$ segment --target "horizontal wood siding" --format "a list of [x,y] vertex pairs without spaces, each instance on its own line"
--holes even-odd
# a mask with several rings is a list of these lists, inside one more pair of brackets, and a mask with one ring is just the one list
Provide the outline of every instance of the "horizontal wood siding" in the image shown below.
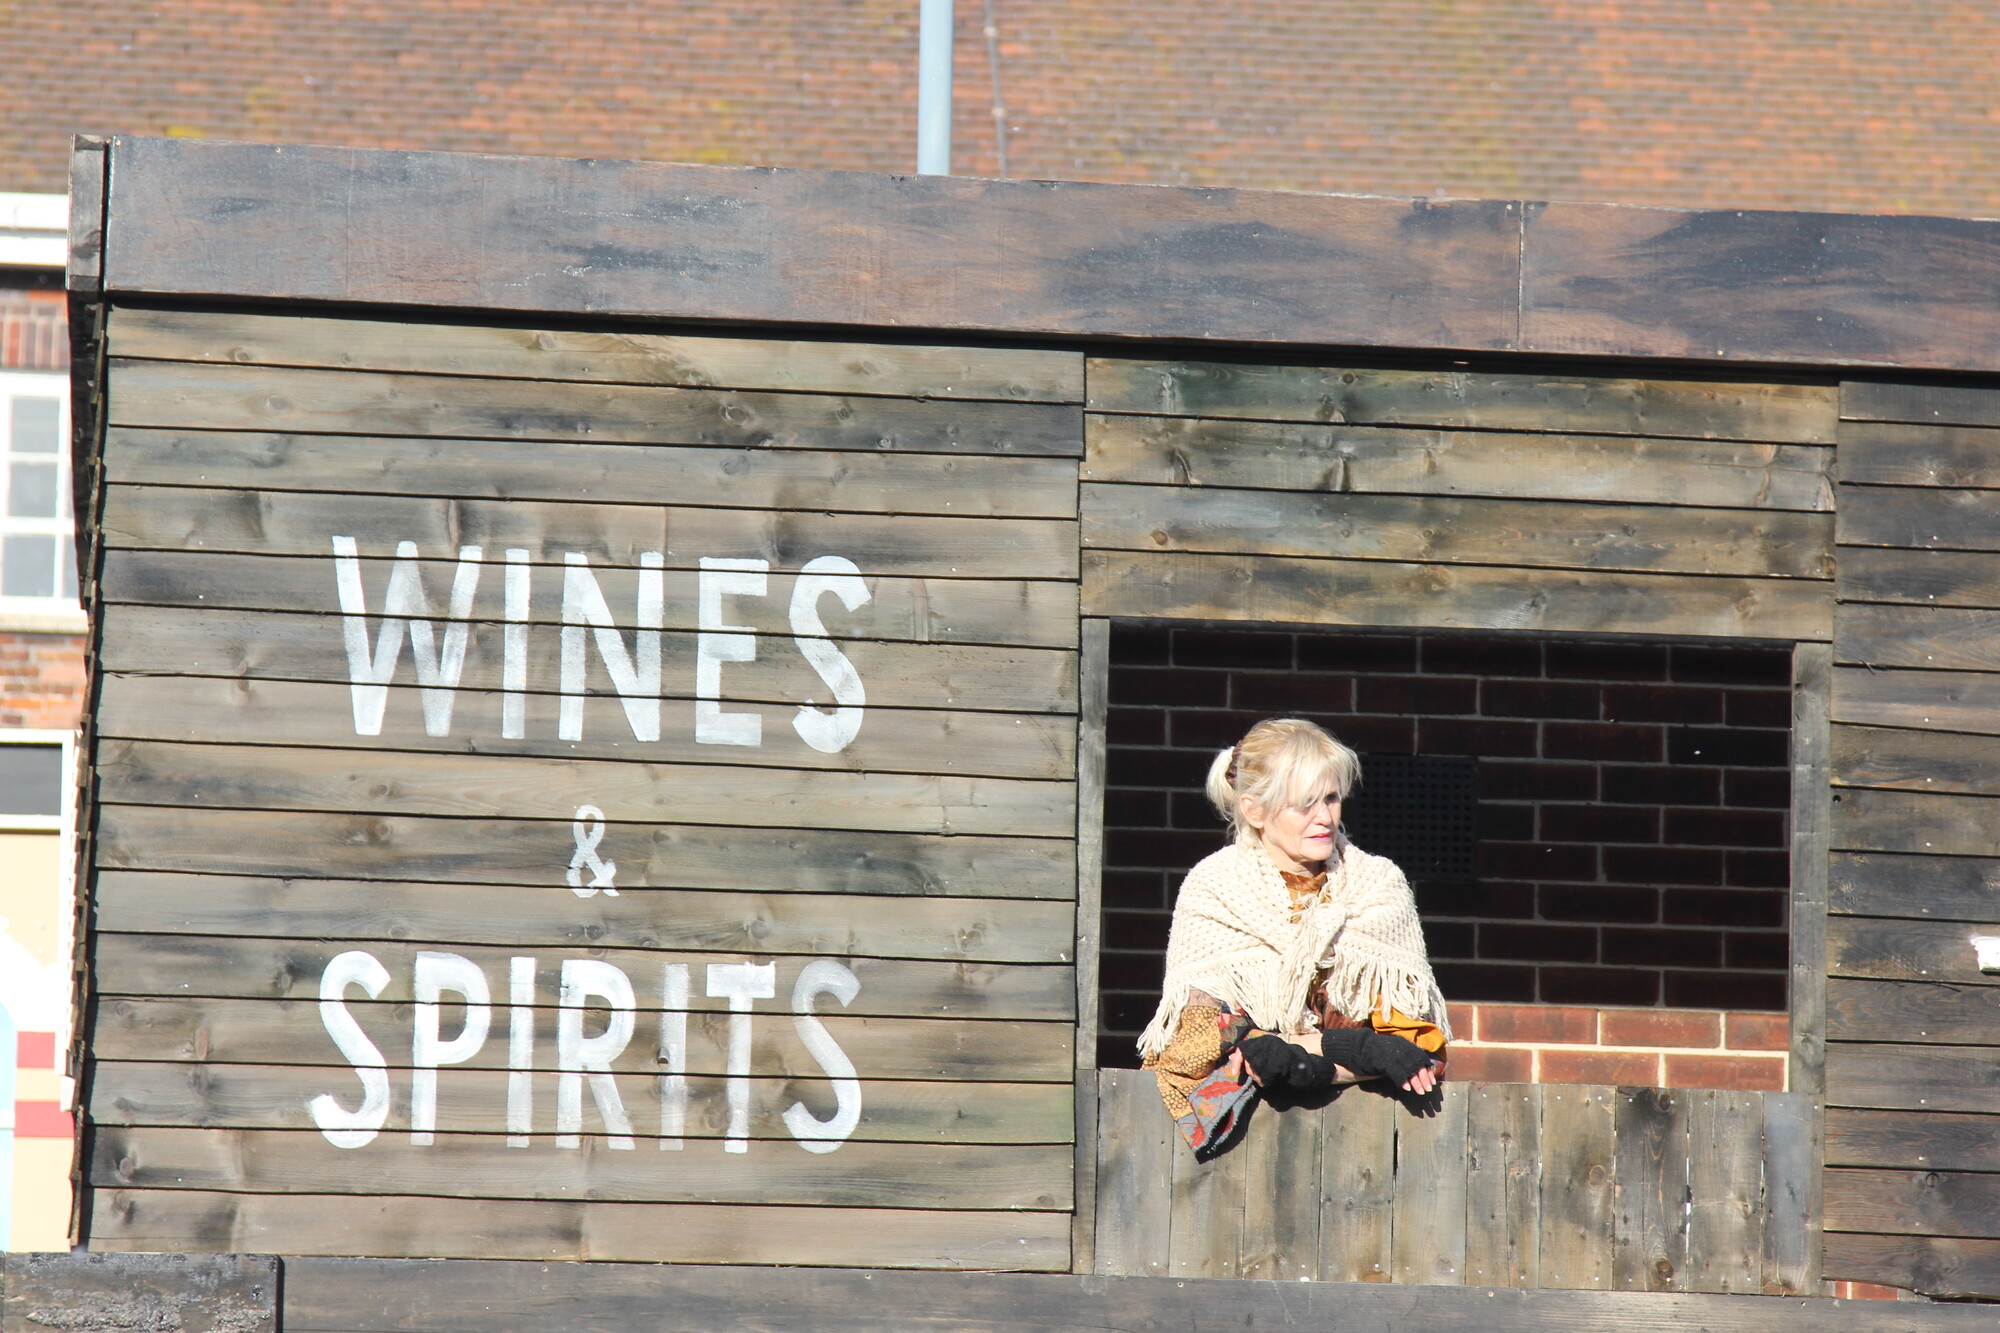
[[1817,387],[1091,359],[1081,505],[1085,615],[1827,640],[1831,633],[1835,393]]
[[1196,1163],[1163,1111],[1153,1075],[1142,1071],[1100,1070],[1098,1273],[1112,1275],[1236,1276],[1506,1288],[1795,1293],[1817,1292],[1816,1257],[1798,1187],[1816,1164],[1817,1115],[1804,1094],[1504,1084],[1447,1084],[1435,1114],[1420,1117],[1365,1089],[1351,1089],[1323,1108],[1257,1109],[1242,1143],[1209,1163]]
[[2000,554],[1993,535],[2000,499],[2000,391],[1853,382],[1843,386],[1837,493],[1839,589],[1835,616],[1830,775],[1834,787],[1827,943],[1826,1276],[1884,1282],[1936,1295],[2000,1294],[1993,1255],[2000,1252],[1999,1163],[1989,1148],[2000,1134],[2000,1026],[1992,1016],[2000,973],[1983,971],[1976,940],[2000,933],[2000,767]]
[[[116,1249],[1064,1269],[1075,1185],[1077,641],[1082,357],[1058,352],[638,335],[118,309],[110,317],[93,774],[90,1243]],[[360,955],[359,982],[325,981]]]

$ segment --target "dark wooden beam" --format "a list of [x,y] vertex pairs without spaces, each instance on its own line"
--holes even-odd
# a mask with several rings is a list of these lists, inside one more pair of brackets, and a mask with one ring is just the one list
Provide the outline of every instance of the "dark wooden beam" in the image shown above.
[[1207,340],[1223,343],[1660,358],[1716,363],[1986,371],[2000,368],[2000,222],[1441,200],[560,160],[120,138],[112,140],[103,286],[113,294],[877,329],[925,329],[981,337]]
[[1337,1330],[1341,1333],[1546,1333],[1550,1330],[1632,1333],[1668,1327],[1702,1328],[1717,1333],[1824,1333],[1991,1328],[1990,1308],[1773,1297],[1234,1280],[565,1263],[287,1259],[283,1325],[288,1333],[487,1333],[495,1328],[708,1333],[733,1329],[775,1333],[879,1333],[949,1328],[970,1333],[1019,1333],[1076,1329],[1192,1333],[1248,1328]]

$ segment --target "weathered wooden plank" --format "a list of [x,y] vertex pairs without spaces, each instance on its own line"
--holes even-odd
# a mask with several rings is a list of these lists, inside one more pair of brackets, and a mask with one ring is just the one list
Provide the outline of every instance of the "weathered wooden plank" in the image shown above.
[[1082,356],[1061,351],[693,336],[256,315],[200,310],[118,309],[109,326],[107,343],[113,356],[248,365],[270,365],[521,378],[936,398],[1068,403],[1082,400]]
[[[328,1069],[212,1063],[129,1063],[99,1060],[94,1067],[88,1113],[96,1125],[317,1130],[308,1106],[313,1097],[340,1084]],[[1071,1136],[1071,1094],[1064,1085],[901,1081],[869,1077],[863,1083],[860,1117],[850,1142],[1063,1143]],[[507,1125],[509,1071],[451,1069],[440,1074],[433,1127],[442,1133],[491,1134]],[[833,1098],[824,1079],[751,1078],[746,1139],[788,1142],[792,1137],[782,1119],[787,1108],[802,1101],[822,1120],[831,1113]],[[730,1135],[725,1100],[713,1085],[689,1096],[683,1134],[690,1139],[718,1139]],[[658,1133],[658,1080],[633,1077],[621,1084],[621,1097],[638,1133]],[[534,1102],[530,1133],[543,1139],[555,1133],[554,1081],[545,1078]],[[390,1108],[383,1135],[410,1130],[406,1076],[392,1076]]]
[[1965,735],[1933,730],[1910,730],[1842,724],[1832,728],[1832,775],[1835,783],[1842,786],[1985,795],[2000,794],[2000,736]]
[[[1171,1215],[1168,1255],[1170,1275],[1180,1278],[1240,1278],[1244,1235],[1245,1195],[1251,1168],[1241,1144],[1206,1162],[1199,1161],[1178,1141],[1170,1143]],[[1265,1114],[1269,1108],[1260,1106],[1254,1114]]]
[[1096,1136],[1096,1198],[1093,1272],[1115,1276],[1165,1276],[1169,1270],[1172,1155],[1187,1152],[1160,1102],[1155,1077],[1147,1071],[1106,1069],[1098,1071],[1100,1118]]
[[[1909,1289],[1923,1295],[1944,1300],[1968,1297],[1990,1298],[2000,1290],[2000,1241],[1951,1238],[1887,1236],[1831,1233],[1825,1237],[1827,1277],[1872,1282]],[[1934,1309],[1955,1308],[1949,1305],[1928,1307]]]
[[1086,454],[1081,474],[1085,481],[1297,491],[1479,496],[1830,512],[1832,451],[1821,447],[1728,441],[1360,426],[1091,414],[1085,418]]
[[[96,1000],[91,1015],[92,1053],[102,1061],[210,1062],[321,1067],[339,1072],[349,1063],[326,1038],[316,999],[192,999],[110,995]],[[821,1013],[820,1022],[868,1078],[1066,1084],[1072,1039],[1067,1022],[855,1015],[842,1011]],[[825,1073],[778,1011],[756,1022],[750,1077],[815,1080]],[[351,991],[347,1009],[392,1065],[407,1064],[412,1017],[407,1003],[364,1001]],[[688,1073],[715,1077],[726,1072],[730,1023],[725,1012],[697,1008],[688,1022]],[[637,1039],[610,1063],[615,1073],[650,1076],[659,1073],[656,1045]],[[508,1068],[508,1046],[496,1036],[465,1062],[464,1071]],[[534,1068],[556,1069],[554,1042],[543,1039],[533,1051]],[[555,1012],[545,1007],[534,1012],[534,1030],[545,1035],[554,1032]],[[657,995],[642,996],[647,1006],[657,1005]]]
[[1354,424],[1393,424],[1500,430],[1539,430],[1555,422],[1574,432],[1760,440],[1787,443],[1832,443],[1835,425],[1835,392],[1830,387],[1497,374],[1470,372],[1274,366],[1212,362],[1168,362],[1093,358],[1087,365],[1088,405],[1093,411]]
[[1073,925],[1076,953],[1077,1027],[1075,1088],[1077,1149],[1076,1211],[1073,1232],[1073,1271],[1098,1272],[1093,1251],[1097,1229],[1097,1191],[1098,1075],[1099,995],[1106,766],[1106,720],[1108,712],[1109,623],[1095,619],[1080,628],[1079,700],[1074,771],[1077,783],[1076,875]]
[[1836,794],[1831,827],[1831,847],[1850,850],[1903,852],[1988,857],[2000,855],[2000,803],[1983,796],[1850,788]]
[[[586,1132],[580,1149],[508,1148],[504,1134],[437,1134],[429,1145],[416,1145],[400,1135],[383,1135],[359,1150],[334,1147],[316,1130],[161,1128],[98,1125],[88,1175],[95,1188],[228,1190],[233,1192],[394,1194],[472,1199],[562,1199],[799,1204],[816,1206],[1051,1209],[1069,1206],[1071,1166],[1067,1145],[866,1143],[849,1141],[830,1153],[810,1153],[779,1143],[730,1154],[720,1140],[689,1138],[676,1157],[664,1161],[638,1125],[628,1151],[609,1151],[611,1141]],[[586,1111],[585,1130],[596,1131],[595,1116]]]
[[1840,413],[1843,420],[1970,426],[2000,426],[2000,394],[1988,388],[1852,380],[1841,384]]
[[111,362],[110,422],[148,428],[555,440],[728,446],[1076,456],[1082,454],[1082,413],[1067,405],[865,398],[634,385],[609,385],[429,375],[123,360]]
[[1387,1283],[1395,1280],[1394,1224],[1396,1192],[1396,1141],[1400,1109],[1394,1101],[1366,1090],[1351,1089],[1322,1111],[1323,1132],[1319,1176],[1319,1277],[1321,1281]]
[[1822,1193],[1821,1108],[1820,1093],[1795,1090],[1761,1095],[1764,1123],[1762,1151],[1762,1254],[1765,1294],[1802,1295],[1818,1291],[1821,1278]]
[[240,1194],[185,1190],[105,1189],[92,1192],[91,1243],[99,1250],[183,1251],[198,1248],[332,1255],[493,1258],[522,1260],[595,1259],[639,1263],[828,1263],[872,1266],[1059,1270],[1067,1266],[1067,1213],[760,1207],[731,1204],[630,1204],[560,1200],[460,1202],[380,1195]]
[[72,137],[68,163],[68,194],[69,198],[66,276],[66,288],[84,297],[95,297],[102,289],[106,198],[109,158],[109,140],[103,136],[79,134]]
[[1828,975],[1975,985],[2000,982],[2000,978],[1981,972],[1973,937],[1986,935],[1993,928],[1950,921],[1841,916],[1828,918]]
[[1962,1306],[1844,1300],[1776,1301],[1755,1298],[1660,1294],[1641,1302],[1618,1294],[1350,1284],[1145,1282],[1092,1276],[873,1272],[816,1269],[481,1262],[433,1263],[301,1257],[286,1260],[286,1326],[300,1333],[385,1333],[391,1320],[426,1333],[481,1333],[500,1311],[522,1311],[587,1331],[647,1327],[663,1333],[713,1333],[718,1329],[756,1328],[765,1333],[911,1333],[928,1325],[988,1333],[1010,1328],[1100,1329],[1115,1333],[1214,1327],[1336,1329],[1343,1333],[1388,1333],[1397,1328],[1505,1333],[1574,1328],[1623,1333],[1685,1327],[1720,1333],[1830,1333],[1975,1329],[1990,1324],[1991,1311]]
[[1543,1089],[1540,1149],[1542,1154],[1539,1253],[1536,1287],[1608,1290],[1614,1287],[1612,1259],[1615,1212],[1615,1090],[1606,1087],[1557,1085]]
[[377,881],[145,873],[103,871],[93,887],[94,925],[103,931],[204,936],[237,934],[262,938],[420,941],[557,948],[637,948],[809,953],[855,947],[886,956],[993,962],[1069,962],[1073,951],[1072,908],[1062,901],[801,895],[628,888],[583,899],[545,887],[400,885],[392,895]]
[[1615,1097],[1615,1188],[1613,1256],[1613,1283],[1620,1290],[1657,1291],[1686,1290],[1687,1235],[1684,1205],[1688,1195],[1688,1105],[1686,1092],[1655,1088],[1620,1087]]
[[1986,1174],[1846,1168],[1829,1168],[1825,1174],[1826,1224],[1829,1230],[1992,1238],[2000,1234],[2000,1176]]
[[1479,1085],[1468,1090],[1465,1283],[1472,1285],[1527,1288],[1536,1285],[1542,1262],[1539,1248],[1541,1235],[1542,1149],[1540,1134],[1545,1089],[1538,1085],[1495,1085]]
[[1523,343],[1539,352],[1682,358],[1704,361],[1779,360],[1862,365],[1883,357],[1896,364],[1948,364],[1984,371],[2000,348],[2000,322],[1982,317],[1978,296],[2000,271],[2000,242],[1988,224],[1954,220],[1722,210],[1643,209],[1555,202],[1525,208],[1521,289]]
[[[115,291],[536,311],[835,327],[964,328],[996,332],[1245,339],[1398,346],[1441,338],[1460,348],[1509,346],[1518,320],[1519,211],[1513,203],[1153,189],[859,173],[768,171],[400,153],[119,139],[111,200],[123,237],[106,286]],[[181,253],[190,229],[206,227],[200,256]]]
[[765,560],[778,569],[794,570],[823,555],[845,556],[865,575],[1061,579],[1077,577],[1076,524],[1070,520],[858,515],[585,503],[323,494],[149,486],[108,487],[99,526],[108,547],[332,556],[332,535],[352,536],[363,554],[387,558],[405,541],[435,557],[447,557],[469,545],[491,550],[524,549],[544,563],[561,563],[569,553],[583,553],[591,562],[638,567],[643,554],[657,554],[676,568],[693,568],[704,557]]
[[124,484],[563,501],[610,497],[622,502],[781,509],[808,508],[830,512],[1007,517],[1074,517],[1077,469],[1069,460],[1016,457],[838,452],[816,450],[397,438],[115,427],[108,432],[103,453],[107,481]]
[[1699,1088],[1676,1094],[1687,1100],[1688,1181],[1686,1290],[1757,1293],[1764,1290],[1765,1182],[1763,1178],[1764,1117],[1761,1094]]
[[1835,721],[1986,735],[2000,734],[2000,675],[1959,671],[1878,670],[1866,667],[1839,667],[1833,671],[1832,714]]
[[1987,608],[2000,607],[2000,554],[1980,551],[1922,550],[1852,546],[1838,548],[1836,563],[1836,590],[1839,601],[1897,603],[1929,606]]
[[170,1328],[178,1333],[276,1333],[280,1326],[281,1277],[278,1258],[267,1255],[215,1254],[128,1255],[87,1253],[72,1252],[0,1254],[0,1325],[10,1329],[87,1328],[96,1333],[139,1333]]
[[1084,615],[1266,622],[1638,633],[1815,640],[1832,637],[1832,585],[1816,581],[1701,577],[1601,571],[1564,571],[1211,554],[1090,551],[1083,558]]
[[[176,870],[286,877],[312,875],[396,881],[565,886],[572,850],[560,851],[560,830],[536,821],[374,816],[354,814],[100,805],[95,847],[99,869]],[[941,837],[776,827],[723,827],[611,823],[599,847],[618,866],[617,882],[631,888],[756,888],[770,892],[893,894],[1068,899],[1075,890],[1074,854],[1068,838]]]
[[[559,739],[562,698],[545,692],[516,697],[523,737],[505,737],[508,697],[496,691],[461,690],[452,694],[451,735],[432,736],[423,729],[425,693],[412,685],[391,686],[385,698],[384,734],[356,735],[352,692],[345,683],[206,676],[107,673],[97,700],[97,733],[103,737],[226,744],[279,743],[353,749],[553,758],[577,754],[579,742]],[[805,742],[791,724],[797,708],[747,704],[732,694],[727,711],[763,718],[762,745],[730,748],[728,760],[758,768],[938,772],[987,777],[1064,780],[1074,774],[1075,723],[1066,715],[907,709],[870,702],[862,726],[843,749],[829,754]],[[659,740],[597,742],[593,748],[649,761],[702,764],[726,753],[694,739],[694,704],[681,699],[664,705]],[[595,695],[585,711],[592,730],[623,723],[616,699]],[[296,660],[302,667],[310,661],[302,642]]]
[[434,814],[483,818],[559,818],[566,831],[578,806],[595,805],[606,822],[657,820],[955,834],[1035,835],[1074,827],[1073,785],[1059,782],[844,772],[799,772],[776,784],[767,770],[741,766],[675,766],[588,759],[565,761],[516,755],[501,763],[451,755],[197,745],[108,739],[98,746],[99,799],[110,802],[188,807],[267,808],[398,815]]
[[1396,1122],[1395,1177],[1396,1196],[1393,1207],[1393,1274],[1396,1282],[1455,1285],[1464,1283],[1467,1245],[1467,1182],[1466,1141],[1471,1084],[1446,1083],[1438,1113],[1428,1116],[1399,1115]]
[[[313,996],[329,961],[348,947],[345,942],[105,934],[98,936],[96,977],[105,994],[291,999]],[[883,959],[854,955],[841,959],[860,980],[859,995],[844,1008],[853,1014],[955,1016],[963,1018],[1055,1019],[1072,1017],[1074,998],[1069,967],[1002,965]],[[602,949],[589,955],[624,971],[647,1007],[659,992],[659,968],[667,961],[683,961],[698,969],[710,960],[695,953]],[[394,1002],[411,998],[410,972],[418,946],[378,940],[366,950],[385,965],[392,979],[376,999]],[[450,950],[480,966],[490,979],[507,977],[510,950],[462,945]],[[540,996],[559,993],[561,956],[539,949],[535,985]],[[777,991],[787,997],[800,964],[787,960],[778,965]]]
[[[847,639],[939,643],[980,643],[1075,648],[1077,641],[1077,586],[1074,582],[880,577],[870,580],[871,599],[852,610],[823,601],[823,622]],[[306,556],[264,556],[182,551],[106,551],[99,591],[104,602],[261,611],[335,613],[340,605],[329,551]],[[733,597],[731,614],[749,633],[789,636],[789,606],[798,574],[774,570],[768,577],[769,597]],[[698,629],[698,572],[666,569],[661,573],[663,630]],[[606,566],[592,571],[611,607],[636,606],[637,569]],[[447,604],[456,557],[417,561],[420,583]],[[373,556],[357,560],[364,590],[385,590],[395,562]],[[561,625],[563,613],[560,597],[529,598],[525,624]],[[489,599],[501,581],[497,571],[484,571]],[[449,622],[448,605],[433,605],[434,619]],[[530,579],[551,576],[531,567]],[[379,609],[382,598],[373,594],[370,605]]]
[[[1843,603],[1834,621],[1835,660],[1845,664],[1861,664],[1873,667],[1913,667],[1929,670],[1990,671],[2000,667],[2000,611],[1929,607]],[[1951,686],[1940,682],[1940,690]]]
[[1268,491],[1091,483],[1082,486],[1081,539],[1087,549],[1306,557],[1823,579],[1832,577],[1832,529],[1825,515],[1507,499]]
[[1791,820],[1789,934],[1790,951],[1788,1088],[1812,1096],[1823,1087],[1825,1007],[1825,935],[1828,904],[1828,867],[1831,812],[1829,741],[1831,650],[1826,644],[1797,644],[1793,651]]
[[[347,714],[346,734],[354,737],[354,702],[346,688],[356,672],[344,644],[345,616],[172,607],[104,607],[99,669],[110,672],[335,682],[340,686],[329,709]],[[1068,650],[956,644],[885,644],[843,637],[829,640],[860,676],[867,705],[1028,713],[1073,711],[1076,705],[1075,658]],[[531,627],[522,637],[516,682],[508,681],[504,623],[465,621],[465,653],[458,677],[461,690],[486,693],[497,708],[498,691],[516,684],[529,702],[545,711],[556,706],[555,692],[564,689],[563,634],[553,626]],[[764,701],[828,708],[835,696],[811,662],[786,639],[772,637],[749,645],[753,660],[729,662],[718,677],[727,706]],[[701,635],[663,631],[659,640],[662,697],[684,701],[681,726],[691,729]],[[583,685],[628,733],[613,679],[594,646],[586,656]],[[412,687],[421,679],[414,653],[398,653],[389,680]],[[794,708],[780,711],[761,732],[774,741],[790,735]],[[401,707],[384,730],[416,729],[419,706]],[[379,649],[380,617],[364,619],[369,649]],[[501,743],[497,713],[481,718],[493,743]],[[361,666],[363,681],[379,661],[379,650]],[[553,715],[546,715],[539,732],[554,736]],[[632,641],[621,627],[621,651]]]
[[1882,487],[1842,484],[1837,517],[1838,540],[1842,545],[1926,549],[2000,551],[2000,496],[1986,490],[1933,487]]
[[1253,1118],[1244,1142],[1232,1152],[1246,1154],[1244,1210],[1238,1276],[1292,1282],[1317,1279],[1320,1262],[1320,1156],[1325,1141],[1321,1107],[1266,1107]]
[[1847,421],[1839,428],[1838,477],[1843,483],[1935,487],[2000,487],[2000,430],[1964,427]]
[[1832,1041],[1903,1041],[1946,1044],[2000,1046],[2000,1007],[1992,990],[1981,986],[1961,986],[1928,981],[1897,981],[1834,977],[1827,980],[1828,1011],[1825,1035]]
[[1825,1157],[1828,1165],[1928,1170],[2000,1172],[2000,1121],[1989,1115],[1849,1109],[1833,1108],[1826,1113]]
[[1828,1047],[1827,1103],[1831,1106],[1933,1112],[1965,1112],[1989,1114],[2000,1111],[2000,1049],[1990,1047],[1833,1042]]

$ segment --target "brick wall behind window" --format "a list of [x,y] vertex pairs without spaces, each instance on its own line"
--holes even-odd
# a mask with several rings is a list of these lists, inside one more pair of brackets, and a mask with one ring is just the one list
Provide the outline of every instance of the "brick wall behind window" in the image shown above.
[[[1371,754],[1473,755],[1479,760],[1477,879],[1414,883],[1434,963],[1447,997],[1457,1002],[1775,1011],[1786,1006],[1790,683],[1789,649],[1769,646],[1579,640],[1571,637],[1258,629],[1117,622],[1112,628],[1100,1062],[1132,1065],[1134,1039],[1155,1006],[1173,899],[1186,868],[1222,844],[1223,825],[1200,791],[1211,756],[1263,717],[1293,715],[1321,723],[1365,757]],[[1366,777],[1352,804],[1368,801]]]

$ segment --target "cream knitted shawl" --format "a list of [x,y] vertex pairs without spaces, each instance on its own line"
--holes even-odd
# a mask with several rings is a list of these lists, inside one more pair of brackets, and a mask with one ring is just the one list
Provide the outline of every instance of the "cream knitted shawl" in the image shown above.
[[1284,1034],[1310,1031],[1309,992],[1317,971],[1327,967],[1326,991],[1335,1009],[1364,1022],[1379,1001],[1449,1032],[1444,1001],[1432,974],[1412,894],[1402,871],[1391,861],[1347,844],[1330,870],[1321,894],[1293,923],[1290,894],[1279,871],[1261,846],[1230,845],[1199,862],[1186,877],[1176,902],[1167,955],[1164,991],[1159,1009],[1140,1039],[1141,1054],[1156,1055],[1170,1043],[1191,990],[1202,990],[1246,1012],[1257,1027]]

